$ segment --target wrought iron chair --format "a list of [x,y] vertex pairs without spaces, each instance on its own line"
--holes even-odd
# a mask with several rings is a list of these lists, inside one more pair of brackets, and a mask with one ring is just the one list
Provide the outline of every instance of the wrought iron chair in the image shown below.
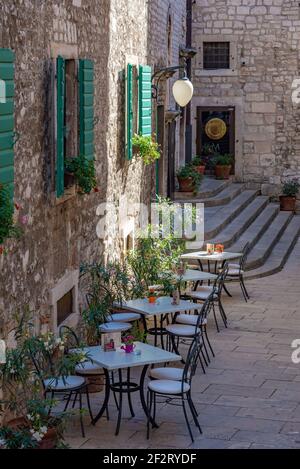
[[[148,383],[147,402],[148,415],[147,424],[147,439],[149,439],[150,433],[150,425],[151,417],[155,422],[156,412],[156,402],[157,396],[166,398],[166,402],[175,405],[182,406],[186,422],[191,439],[194,441],[193,435],[189,421],[186,406],[187,403],[193,418],[195,424],[201,434],[202,434],[202,430],[198,420],[198,414],[192,399],[191,391],[192,387],[192,380],[195,374],[203,344],[199,333],[194,339],[190,347],[183,372],[180,380],[164,379],[157,379],[153,380]],[[181,401],[180,403],[172,402],[177,400]]]
[[[193,340],[198,337],[201,343],[201,347],[199,359],[203,371],[205,374],[205,369],[201,357],[203,358],[205,364],[208,365],[208,362],[203,352],[203,347],[206,352],[209,361],[209,359],[205,343],[203,337],[203,326],[207,321],[207,316],[209,312],[212,302],[212,298],[213,297],[209,296],[202,307],[200,313],[195,315],[183,314],[178,314],[174,316],[173,322],[171,325],[167,325],[166,328],[171,342],[172,348],[175,352],[175,353],[180,354],[178,348],[180,340]],[[184,322],[177,319],[181,317],[191,318]]]
[[244,246],[243,251],[243,253],[238,264],[229,263],[229,268],[226,281],[234,281],[238,280],[245,300],[247,302],[250,298],[250,297],[246,288],[244,280],[245,267],[246,265],[247,259],[250,249],[250,243],[248,243]]
[[[50,392],[52,400],[57,395],[67,396],[66,405],[65,403],[64,411],[66,411],[70,403],[73,394],[79,395],[80,423],[83,438],[85,436],[82,413],[82,393],[86,394],[88,408],[91,419],[93,419],[90,403],[88,388],[86,379],[83,377],[75,375],[61,376],[55,376],[55,370],[51,355],[43,349],[37,348],[30,351],[31,358],[37,374],[42,384],[45,399]],[[50,405],[49,410],[49,416],[51,413],[52,407]]]
[[216,310],[215,305],[217,305],[219,310],[220,315],[226,328],[227,328],[227,318],[221,299],[223,290],[229,267],[226,261],[214,282],[213,286],[202,287],[201,286],[199,290],[187,292],[185,294],[196,302],[205,302],[210,295],[211,297],[211,303],[217,330],[219,333],[219,327],[216,314]]

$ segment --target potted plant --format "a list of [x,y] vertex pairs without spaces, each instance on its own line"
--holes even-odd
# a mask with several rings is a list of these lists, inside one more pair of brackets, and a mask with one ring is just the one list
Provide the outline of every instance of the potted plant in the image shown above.
[[75,182],[78,185],[80,194],[88,194],[94,189],[96,189],[96,175],[95,171],[94,160],[90,160],[84,155],[79,155],[78,157],[70,158],[66,159],[65,164],[65,182],[68,186]]
[[291,211],[295,212],[296,208],[296,197],[298,193],[300,188],[300,184],[298,180],[297,179],[293,179],[289,181],[286,181],[283,185],[283,190],[282,188],[283,195],[280,196],[280,209],[283,211]]
[[123,345],[122,344],[121,349],[125,351],[125,353],[132,353],[134,350],[135,346],[134,341],[135,341],[135,337],[132,335],[127,335],[122,337],[122,341]]
[[232,165],[233,159],[232,155],[228,154],[222,154],[224,155],[218,154],[220,155],[216,155],[213,159],[213,163],[215,170],[215,175],[217,179],[229,179]]
[[179,191],[182,192],[190,192],[197,193],[200,184],[202,179],[202,175],[197,172],[192,164],[188,164],[185,166],[180,168],[177,172],[177,177],[179,185]]
[[133,153],[142,159],[145,165],[149,165],[156,161],[160,156],[159,146],[157,142],[155,142],[151,136],[145,136],[136,134],[132,137]]
[[206,165],[203,159],[199,156],[195,156],[192,161],[192,164],[196,171],[200,174],[204,175],[205,171]]

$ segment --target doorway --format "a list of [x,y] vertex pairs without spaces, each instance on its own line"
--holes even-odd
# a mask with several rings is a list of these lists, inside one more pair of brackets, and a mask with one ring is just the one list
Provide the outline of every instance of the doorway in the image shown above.
[[[212,159],[214,154],[218,153],[222,155],[229,154],[235,159],[235,107],[205,107],[197,106],[197,132],[196,141],[197,155],[202,157],[205,161],[208,169],[212,168]],[[232,174],[235,174],[235,160],[232,165]]]

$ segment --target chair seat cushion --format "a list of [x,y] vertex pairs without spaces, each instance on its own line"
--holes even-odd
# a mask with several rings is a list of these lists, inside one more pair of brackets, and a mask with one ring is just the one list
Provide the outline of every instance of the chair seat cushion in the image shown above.
[[127,322],[136,321],[140,319],[141,315],[137,313],[129,312],[125,312],[127,313],[114,313],[109,316],[107,321],[110,322],[122,322],[120,323]]
[[126,331],[132,328],[132,326],[130,323],[114,322],[103,323],[99,328],[102,333],[109,332],[121,332]]
[[150,374],[151,378],[161,380],[170,380],[181,381],[183,376],[183,369],[172,367],[161,367],[159,368],[153,368],[150,372]]
[[[211,289],[210,291],[206,290],[208,291],[196,290],[198,291],[192,291],[187,294],[192,298],[192,299],[205,301],[210,295],[212,293]],[[214,295],[214,298],[217,299],[217,295]]]
[[83,375],[87,374],[88,375],[94,374],[96,375],[101,374],[103,373],[103,369],[97,364],[93,362],[89,361],[87,361],[77,365],[75,368],[76,373]]
[[191,337],[195,335],[196,334],[200,333],[200,329],[190,325],[180,324],[173,324],[172,325],[168,325],[165,329],[170,333],[174,335],[187,337]]
[[243,270],[231,268],[228,271],[227,277],[228,276],[239,276],[240,272],[242,275],[244,272]]
[[[182,391],[182,383],[181,381],[169,380],[154,380],[149,383],[148,386],[149,389],[155,392],[165,394],[180,394]],[[187,392],[190,390],[190,386],[188,383],[184,383],[183,388],[183,392]]]
[[228,265],[229,269],[239,269],[240,267],[240,265],[238,264],[233,263],[229,263]]
[[51,378],[44,380],[44,384],[46,389],[49,390],[61,391],[74,389],[79,387],[85,384],[85,378],[78,376],[66,376],[68,377],[63,377]]
[[[181,314],[177,316],[176,321],[177,323],[182,324],[191,325],[196,326],[198,321],[199,317],[198,315]],[[207,324],[207,319],[205,318],[202,319],[202,324]]]

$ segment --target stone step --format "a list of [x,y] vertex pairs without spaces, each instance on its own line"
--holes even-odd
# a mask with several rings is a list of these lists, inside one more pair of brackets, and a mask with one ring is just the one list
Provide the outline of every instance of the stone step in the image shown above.
[[197,195],[195,196],[189,192],[185,193],[181,192],[174,192],[174,199],[179,202],[185,202],[189,199],[193,202],[197,202],[202,201],[206,199],[214,197],[226,188],[232,184],[232,179],[226,180],[217,180],[214,178],[205,176],[202,182]]
[[245,272],[245,279],[253,279],[267,276],[272,275],[282,270],[300,236],[300,215],[294,216],[288,225],[281,238],[274,248],[272,252],[266,261],[263,265],[255,269]]
[[[241,252],[246,244],[250,242],[250,249],[255,245],[268,228],[278,214],[279,212],[279,204],[271,203],[267,203],[263,208],[263,209],[248,227],[233,243],[228,243],[227,247],[233,252]],[[259,197],[253,201],[252,205],[258,200],[264,197]],[[241,218],[248,208],[243,211],[241,215]],[[234,219],[233,224],[236,223]]]
[[198,201],[204,203],[205,207],[213,207],[227,204],[236,197],[245,189],[245,184],[235,183],[228,186],[223,190],[213,197],[205,199],[200,200]]
[[253,201],[256,196],[258,192],[254,190],[245,190],[236,197],[229,203],[227,205],[215,207],[209,207],[205,208],[205,240],[211,239],[215,237],[230,223]]
[[277,244],[293,216],[293,212],[279,212],[275,219],[273,221],[263,235],[254,246],[250,252],[248,258],[246,266],[246,271],[250,270],[255,269],[263,265],[266,261],[270,255],[275,245]]

